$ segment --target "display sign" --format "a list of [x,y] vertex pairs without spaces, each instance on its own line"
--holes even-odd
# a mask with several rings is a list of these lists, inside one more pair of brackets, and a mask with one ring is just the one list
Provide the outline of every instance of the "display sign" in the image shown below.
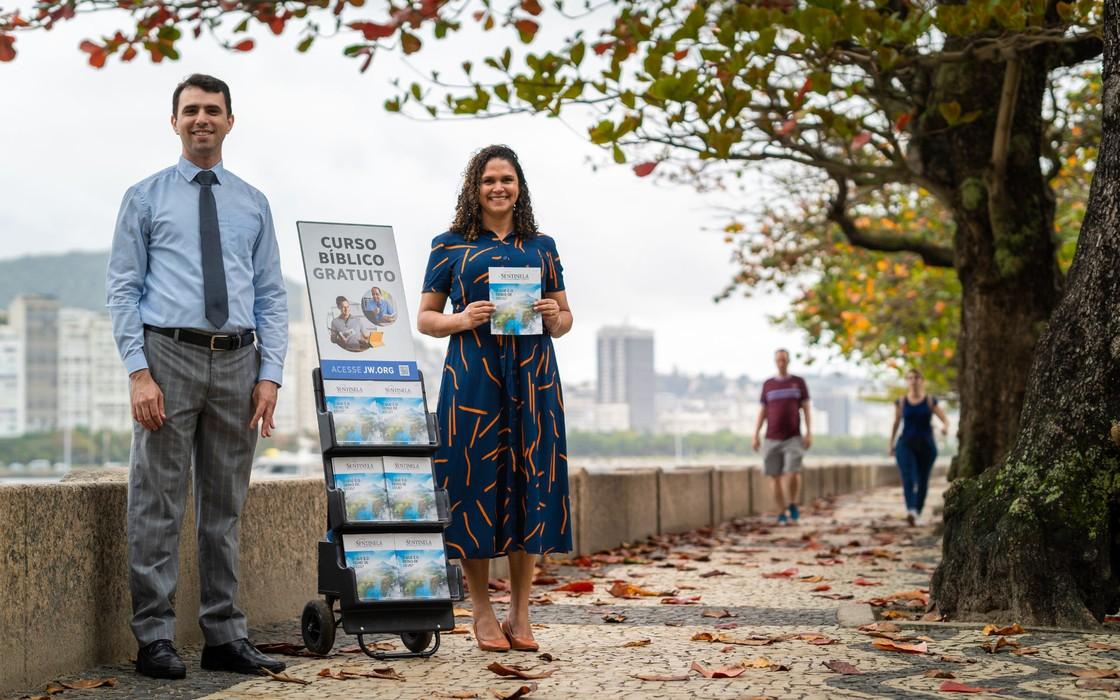
[[419,376],[392,227],[300,221],[297,225],[309,295],[321,370],[324,379],[417,381]]

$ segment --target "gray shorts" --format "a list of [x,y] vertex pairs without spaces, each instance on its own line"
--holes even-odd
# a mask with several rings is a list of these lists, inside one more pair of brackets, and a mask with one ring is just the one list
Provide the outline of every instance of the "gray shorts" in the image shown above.
[[764,439],[762,447],[764,474],[768,476],[779,476],[785,473],[799,473],[802,469],[802,462],[804,451],[801,435],[783,440]]

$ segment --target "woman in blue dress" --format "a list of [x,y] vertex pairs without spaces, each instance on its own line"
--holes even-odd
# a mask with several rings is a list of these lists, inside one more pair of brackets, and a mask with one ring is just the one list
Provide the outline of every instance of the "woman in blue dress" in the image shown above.
[[[937,452],[931,420],[935,414],[942,422],[942,435],[947,435],[949,426],[948,418],[935,398],[925,393],[923,376],[918,370],[912,368],[906,373],[907,393],[896,402],[896,412],[890,435],[890,454],[895,457],[900,471],[907,513],[907,521],[912,526],[917,524],[924,506],[930,476]],[[896,444],[894,437],[901,421],[903,428]]]
[[[563,399],[552,339],[568,333],[574,321],[567,302],[561,264],[553,239],[538,232],[525,176],[515,153],[506,146],[490,146],[477,153],[468,164],[450,230],[434,238],[418,314],[418,330],[433,337],[450,337],[438,404],[441,444],[433,464],[438,484],[450,492],[452,522],[445,534],[449,557],[462,559],[473,607],[475,637],[480,648],[487,651],[537,650],[529,622],[528,603],[536,556],[571,550],[571,507],[568,492]],[[543,321],[543,335],[492,335],[489,322],[496,308],[490,300],[488,279],[490,267],[539,268],[542,298],[533,305]],[[488,598],[489,559],[502,556],[510,558],[511,598],[508,618],[498,621]]]

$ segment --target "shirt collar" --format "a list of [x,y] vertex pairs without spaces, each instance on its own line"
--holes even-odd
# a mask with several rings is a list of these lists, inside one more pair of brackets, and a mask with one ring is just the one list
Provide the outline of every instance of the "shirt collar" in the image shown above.
[[[193,182],[196,176],[202,169],[181,155],[176,168],[177,172],[189,182]],[[210,169],[215,175],[217,179],[217,184],[222,184],[225,173],[221,160],[214,167]]]

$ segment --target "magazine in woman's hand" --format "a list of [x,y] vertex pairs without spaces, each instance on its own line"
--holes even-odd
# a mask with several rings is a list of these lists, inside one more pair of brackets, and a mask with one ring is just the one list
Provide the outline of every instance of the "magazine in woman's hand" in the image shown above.
[[495,304],[496,308],[491,318],[491,333],[497,335],[540,335],[544,331],[540,313],[533,308],[533,303],[542,299],[541,270],[536,267],[490,267],[489,272],[489,284],[490,300]]

